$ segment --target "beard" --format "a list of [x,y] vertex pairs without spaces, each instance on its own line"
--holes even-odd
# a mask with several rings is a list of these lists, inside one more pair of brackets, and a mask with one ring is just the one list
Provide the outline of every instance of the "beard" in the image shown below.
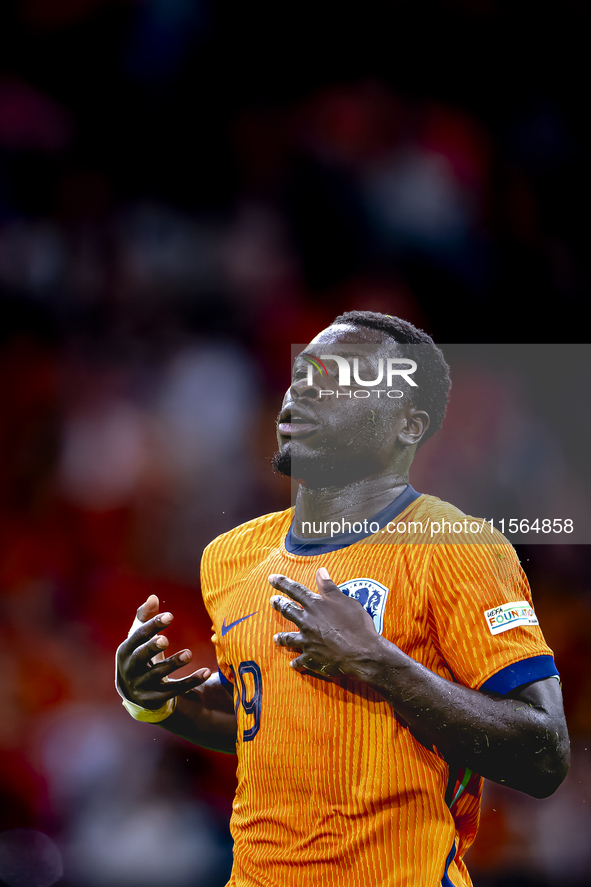
[[291,455],[286,445],[281,450],[274,453],[271,460],[272,467],[276,473],[278,473],[284,476],[291,477]]
[[292,444],[290,442],[283,445],[279,451],[274,454],[271,461],[273,469],[278,473],[291,478],[310,489],[339,488],[361,478],[369,476],[378,469],[378,465],[371,460],[366,455],[353,460],[345,460],[342,453],[335,449],[334,452],[322,451],[299,453],[295,456],[292,452]]

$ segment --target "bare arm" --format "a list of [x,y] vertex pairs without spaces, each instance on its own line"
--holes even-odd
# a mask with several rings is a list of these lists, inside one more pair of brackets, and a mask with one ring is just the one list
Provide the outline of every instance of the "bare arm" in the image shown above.
[[182,696],[178,696],[177,706],[172,715],[158,724],[164,729],[204,748],[209,748],[228,753],[236,754],[236,719],[232,700],[228,692],[221,683],[218,674],[213,674],[201,685]]
[[165,659],[163,652],[168,645],[168,638],[157,633],[169,627],[173,617],[170,613],[158,614],[159,600],[153,594],[137,611],[136,627],[117,650],[117,689],[123,698],[145,709],[158,710],[170,699],[177,698],[176,709],[157,725],[203,747],[235,754],[236,732],[236,720],[231,697],[221,683],[218,674],[212,675],[208,668],[200,668],[186,678],[176,679],[168,677],[192,659],[191,650],[183,650]]
[[271,604],[297,626],[300,631],[280,633],[274,637],[278,645],[291,647],[302,654],[290,663],[297,670],[337,679],[344,676],[368,684],[387,701],[425,746],[436,746],[447,761],[460,763],[487,778],[539,798],[552,794],[562,782],[568,769],[569,745],[559,683],[553,677],[525,685],[505,697],[488,695],[440,677],[404,653],[396,646],[377,634],[371,617],[358,602],[344,595],[328,576],[319,571],[317,575],[318,594],[282,576],[270,577],[271,585],[293,598],[274,597]]
[[402,717],[425,745],[435,745],[446,760],[458,762],[485,777],[538,798],[548,797],[559,787],[568,771],[569,745],[559,683],[552,677],[519,687],[507,697],[487,695],[441,678],[403,653],[394,645],[380,637],[374,658],[370,661],[352,663],[352,677],[367,683],[388,701],[397,714]]

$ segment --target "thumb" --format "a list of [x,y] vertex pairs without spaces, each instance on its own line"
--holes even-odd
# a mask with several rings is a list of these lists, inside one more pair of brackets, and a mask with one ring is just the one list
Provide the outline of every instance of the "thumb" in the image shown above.
[[158,613],[160,604],[158,598],[155,594],[151,594],[143,604],[138,608],[136,617],[142,624],[152,618]]
[[326,567],[320,567],[316,573],[316,581],[318,589],[322,594],[329,595],[337,592],[340,594],[341,592],[338,586],[331,578]]
[[137,610],[136,616],[128,633],[128,637],[146,622],[158,613],[159,609],[159,600],[157,596],[152,593],[147,599]]
[[[144,603],[138,608],[136,616],[132,625],[128,633],[128,637],[144,623],[155,616],[159,610],[159,600],[156,595],[151,594]],[[154,663],[164,660],[165,656],[164,651],[160,651],[150,660]]]

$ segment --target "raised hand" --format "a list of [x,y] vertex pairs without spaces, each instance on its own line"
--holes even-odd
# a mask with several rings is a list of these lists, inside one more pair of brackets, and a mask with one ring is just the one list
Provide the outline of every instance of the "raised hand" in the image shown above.
[[140,606],[128,637],[119,647],[116,654],[117,672],[117,688],[123,697],[143,708],[156,710],[161,708],[167,701],[204,683],[212,675],[209,668],[201,668],[185,678],[172,679],[168,676],[185,665],[192,659],[192,652],[187,648],[165,659],[164,651],[169,645],[169,640],[158,632],[167,629],[174,618],[170,612],[159,613],[159,599],[152,594],[144,604]]
[[276,645],[289,647],[301,654],[289,663],[296,671],[313,673],[326,677],[339,679],[345,676],[356,677],[361,664],[370,657],[380,638],[371,617],[359,602],[345,595],[330,578],[325,568],[320,568],[316,575],[318,594],[285,576],[273,575],[269,577],[270,584],[290,597],[276,595],[271,598],[271,606],[299,628],[298,632],[282,632],[274,635]]

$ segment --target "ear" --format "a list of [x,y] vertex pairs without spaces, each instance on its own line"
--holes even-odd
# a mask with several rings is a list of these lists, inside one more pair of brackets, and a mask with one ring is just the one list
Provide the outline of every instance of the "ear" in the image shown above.
[[398,439],[403,446],[412,446],[419,443],[424,436],[430,424],[430,418],[427,412],[422,410],[418,410],[411,406],[407,406],[404,412],[404,422],[398,434]]

